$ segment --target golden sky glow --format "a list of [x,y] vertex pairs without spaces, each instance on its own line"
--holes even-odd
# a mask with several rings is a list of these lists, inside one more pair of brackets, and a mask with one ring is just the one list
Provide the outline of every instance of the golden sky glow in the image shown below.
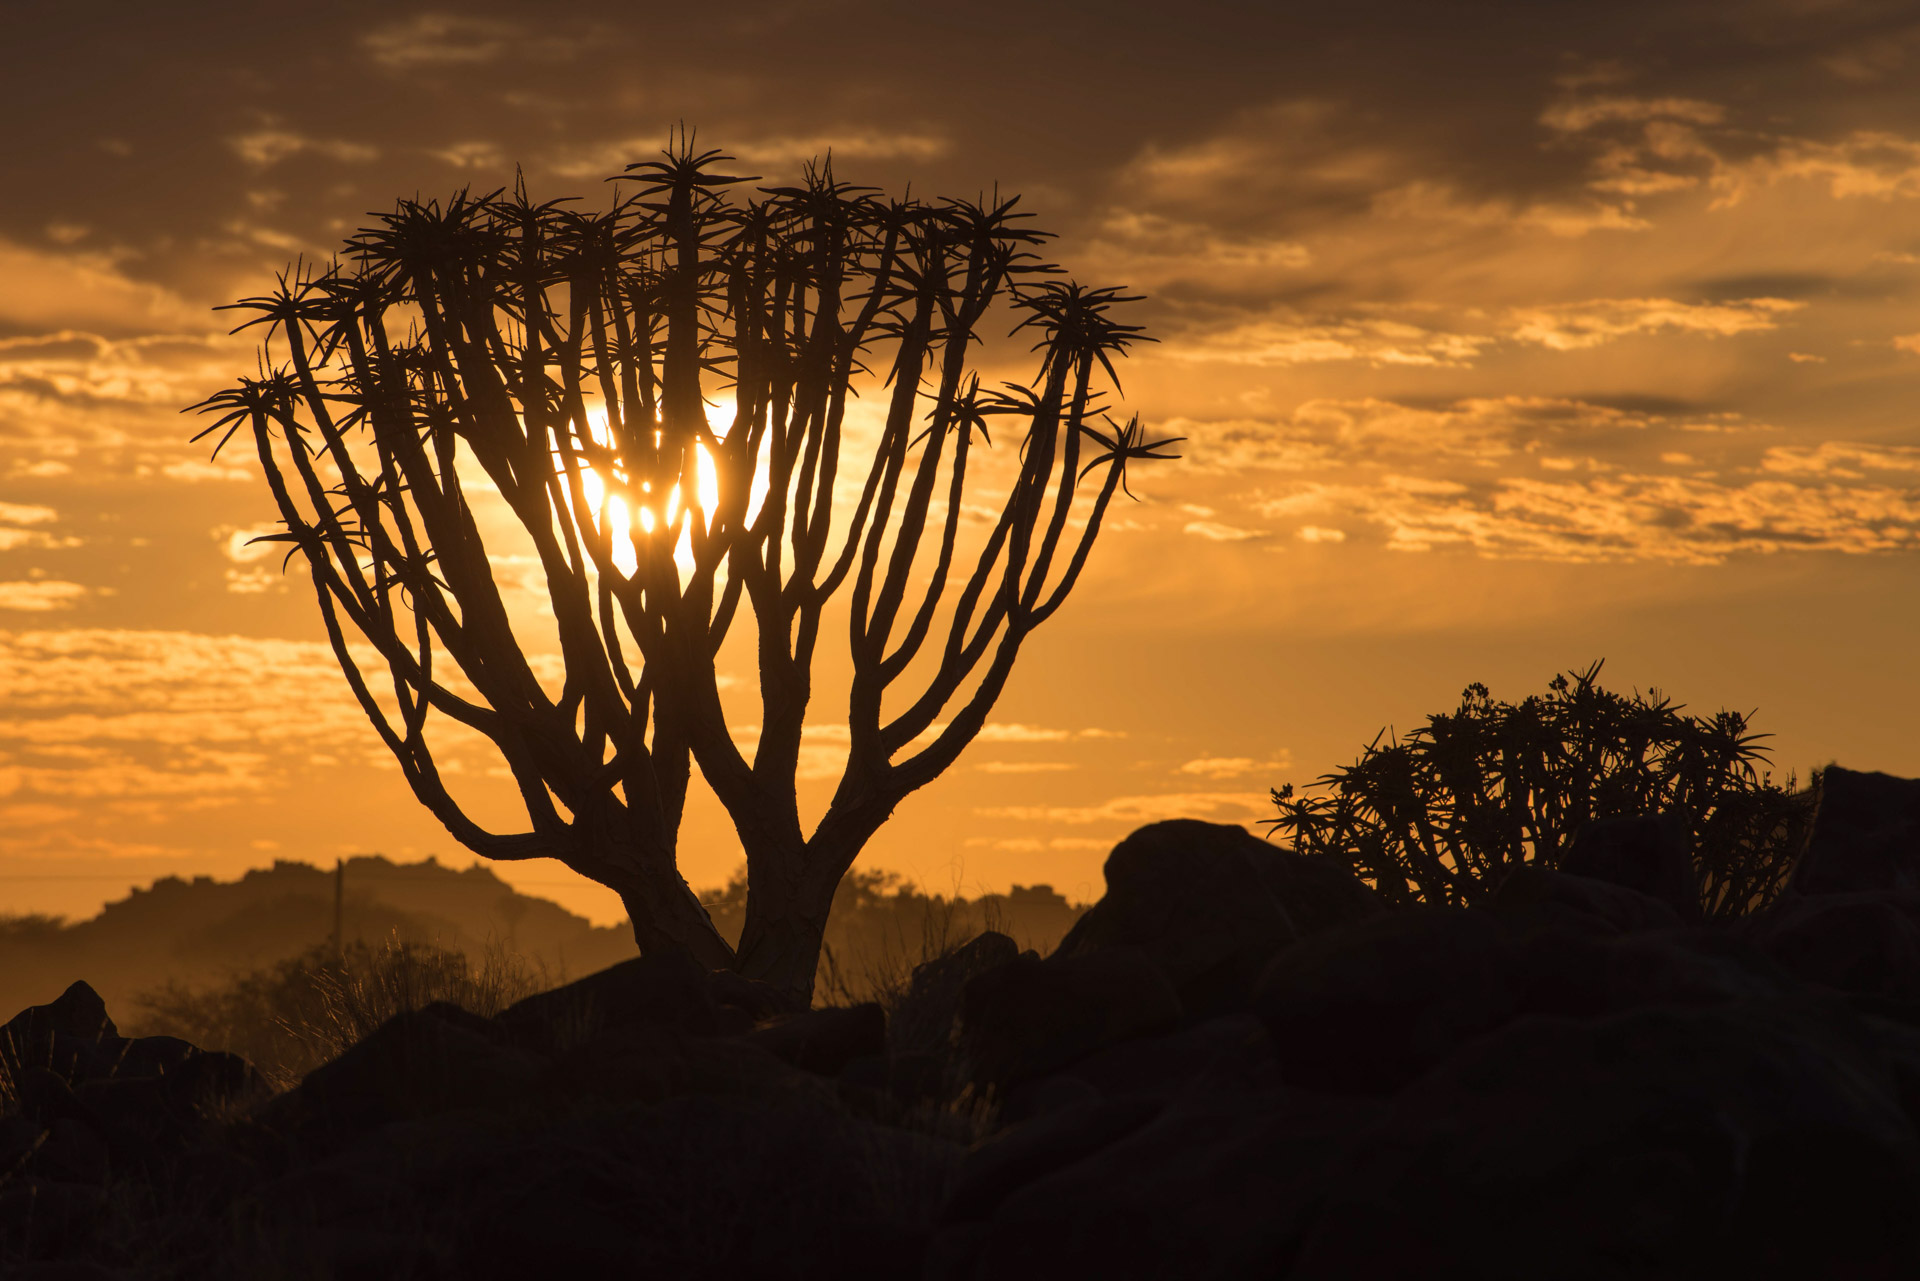
[[[533,23],[520,6],[415,12],[337,3],[275,15],[237,4],[127,10],[109,27],[44,6],[9,23],[9,193],[0,232],[0,909],[83,913],[151,877],[363,852],[469,860],[408,795],[332,664],[304,573],[283,574],[257,465],[239,448],[210,460],[179,410],[252,367],[252,344],[209,308],[261,290],[297,255],[322,256],[392,198],[509,185],[520,165],[533,196],[607,199],[601,179],[657,152],[680,120],[774,183],[830,147],[842,178],[927,196],[1017,190],[1077,279],[1148,294],[1131,316],[1159,339],[1121,365],[1127,401],[1156,435],[1187,436],[1184,461],[1143,470],[1066,610],[1033,640],[987,731],[948,776],[904,805],[866,856],[946,889],[1044,881],[1090,898],[1107,848],[1135,825],[1169,816],[1256,820],[1268,789],[1345,763],[1378,729],[1448,707],[1470,680],[1514,699],[1597,657],[1619,688],[1657,686],[1696,709],[1756,710],[1783,773],[1826,763],[1920,775],[1920,676],[1910,655],[1920,603],[1920,18],[1910,3],[1411,4],[1200,6],[1171,27],[1163,5],[744,5],[717,11],[586,4]],[[724,817],[708,802],[689,817],[681,864],[696,885],[720,882],[739,859]],[[616,903],[551,863],[500,870],[605,921]],[[804,751],[802,793],[823,801],[845,741],[825,703]],[[534,606],[533,560],[498,548],[495,573]],[[501,768],[477,747],[452,755],[476,795]],[[751,670],[730,653],[742,738],[751,739]],[[988,378],[1025,370],[1024,343],[1002,344]]]

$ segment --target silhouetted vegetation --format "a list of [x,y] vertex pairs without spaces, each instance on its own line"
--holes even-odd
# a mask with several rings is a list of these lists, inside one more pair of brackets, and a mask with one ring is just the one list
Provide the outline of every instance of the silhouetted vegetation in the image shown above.
[[[242,303],[267,333],[262,373],[206,401],[220,443],[243,431],[263,465],[291,549],[306,560],[338,663],[418,799],[467,847],[488,858],[557,858],[621,893],[642,951],[679,948],[805,999],[837,883],[898,802],[945,771],[982,728],[1026,639],[1064,604],[1133,462],[1169,456],[1133,422],[1103,417],[1115,361],[1140,335],[1109,313],[1128,297],[1053,279],[1013,201],[890,200],[812,170],[804,183],[736,202],[719,153],[682,144],[656,161],[627,166],[628,195],[604,214],[515,194],[407,202],[346,242],[344,261]],[[794,787],[823,610],[843,589],[852,609],[848,765],[824,816],[808,832]],[[676,868],[678,833],[694,762],[742,835],[751,897],[736,950],[716,929]],[[468,488],[497,490],[539,562],[566,672],[562,689],[541,682],[515,633]],[[526,830],[495,831],[474,820],[447,787],[434,753],[438,728],[452,723],[496,745],[524,802]],[[735,619],[750,611],[758,634],[759,708],[744,744],[723,706],[714,662]],[[990,315],[1031,333],[1038,366],[1028,383],[986,390],[970,368]],[[996,417],[1011,425],[1010,478],[977,539],[963,539],[963,512],[981,510],[968,470]],[[869,372],[887,407],[869,457],[847,452],[846,407]],[[706,392],[726,388],[736,402],[731,423],[709,426]],[[370,641],[384,671],[367,673],[355,637]]]
[[477,962],[460,950],[392,937],[378,944],[354,942],[337,951],[325,944],[203,990],[172,982],[137,998],[139,1032],[180,1037],[205,1049],[231,1051],[248,1060],[275,1089],[289,1089],[314,1068],[353,1046],[393,1016],[445,1001],[482,1017],[491,1017],[522,997],[547,989],[565,978],[495,944],[483,949]]
[[1773,781],[1747,716],[1725,710],[1708,717],[1691,716],[1656,690],[1626,696],[1601,688],[1598,664],[1554,677],[1547,693],[1512,703],[1494,700],[1484,684],[1469,685],[1456,712],[1436,714],[1403,737],[1370,743],[1355,764],[1318,779],[1323,795],[1297,796],[1291,784],[1272,792],[1280,816],[1267,822],[1300,852],[1341,861],[1392,903],[1484,905],[1511,869],[1530,864],[1553,867],[1585,824],[1612,816],[1663,815],[1679,824],[1691,840],[1703,907],[1711,917],[1741,916],[1770,901],[1783,886],[1810,819],[1806,795]]
[[[352,923],[344,949],[316,941],[299,953],[256,964],[231,965],[216,980],[171,978],[133,993],[134,1026],[141,1034],[178,1036],[206,1049],[231,1051],[248,1059],[275,1088],[286,1088],[396,1014],[440,1001],[489,1018],[514,1000],[569,979],[564,957],[515,952],[495,934],[484,941],[454,930],[429,938],[394,931],[378,942],[356,937]],[[1002,930],[1022,946],[1046,953],[1083,913],[1047,886],[1015,886],[1009,895],[928,895],[891,872],[857,870],[842,881],[826,935],[818,1003],[839,1006],[875,1000],[890,1012],[905,998],[916,966],[951,954],[986,929]],[[746,907],[744,870],[723,888],[701,894],[723,935],[736,935]],[[0,924],[56,940],[60,924],[48,917]],[[588,973],[604,967],[601,950],[575,949]],[[631,939],[622,937],[618,955],[631,955]],[[446,878],[464,875],[444,868]]]
[[[108,904],[94,917],[70,923],[47,917],[0,918],[0,1006],[15,1008],[52,999],[77,975],[84,975],[114,1009],[131,1010],[139,993],[168,984],[204,990],[291,960],[333,936],[335,871],[290,860],[231,879],[164,877]],[[427,860],[403,864],[371,854],[345,860],[342,941],[378,946],[391,939],[480,957],[493,944],[554,975],[591,973],[635,954],[631,930],[595,924],[546,899],[518,893],[486,866],[458,868]]]

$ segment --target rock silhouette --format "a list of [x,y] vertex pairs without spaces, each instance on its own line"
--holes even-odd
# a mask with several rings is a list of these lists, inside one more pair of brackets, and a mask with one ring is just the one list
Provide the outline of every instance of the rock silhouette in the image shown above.
[[401,1015],[284,1094],[264,1099],[242,1063],[164,1038],[124,1039],[84,983],[0,1030],[11,1101],[0,1121],[0,1264],[89,1264],[137,1276],[394,1275],[437,1277],[628,1274],[924,1277],[928,1278],[1920,1276],[1920,893],[1890,871],[1920,857],[1904,814],[1912,783],[1832,769],[1793,888],[1761,915],[1717,924],[1688,911],[1673,873],[1687,852],[1659,822],[1621,822],[1582,836],[1568,868],[1516,870],[1485,909],[1384,909],[1365,888],[1229,827],[1184,821],[1145,828],[1114,850],[1107,896],[1048,958],[991,933],[920,967],[900,1003],[788,1012],[763,988],[671,956],[632,960],[484,1018],[443,1003]]

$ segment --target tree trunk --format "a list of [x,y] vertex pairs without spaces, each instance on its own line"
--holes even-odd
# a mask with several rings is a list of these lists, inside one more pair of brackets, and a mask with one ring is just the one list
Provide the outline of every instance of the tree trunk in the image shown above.
[[819,866],[803,864],[801,857],[771,856],[749,862],[749,891],[743,930],[735,967],[743,976],[775,986],[796,1009],[809,1007],[828,918],[840,877]]
[[666,875],[646,878],[635,877],[612,886],[620,894],[629,916],[636,941],[643,956],[667,951],[686,951],[709,970],[735,968],[735,953],[714,926],[707,912],[679,874],[670,870]]

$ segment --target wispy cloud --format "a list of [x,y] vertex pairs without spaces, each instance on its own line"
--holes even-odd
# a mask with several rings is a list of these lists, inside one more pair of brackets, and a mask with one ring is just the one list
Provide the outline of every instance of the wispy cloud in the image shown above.
[[1660,298],[1606,299],[1520,309],[1514,313],[1510,332],[1513,339],[1563,352],[1589,348],[1629,337],[1670,332],[1722,337],[1777,328],[1781,316],[1804,308],[1803,302],[1774,298],[1756,298],[1727,303],[1691,304]]
[[1258,759],[1246,757],[1209,757],[1190,760],[1179,765],[1177,773],[1215,779],[1237,778],[1253,774],[1270,774],[1289,769],[1291,765],[1291,754],[1283,752],[1271,759]]
[[42,613],[71,608],[88,595],[89,590],[85,585],[61,580],[44,579],[38,580],[0,582],[0,610],[24,613]]
[[976,808],[975,813],[983,817],[1029,822],[1080,825],[1104,823],[1135,826],[1173,818],[1192,817],[1223,821],[1240,821],[1265,814],[1272,806],[1267,793],[1183,792],[1151,795],[1120,796],[1094,805],[1014,806]]
[[339,139],[314,137],[284,128],[261,128],[233,135],[227,141],[232,151],[251,167],[269,168],[301,156],[317,157],[344,163],[364,164],[379,158],[380,150],[372,145]]

